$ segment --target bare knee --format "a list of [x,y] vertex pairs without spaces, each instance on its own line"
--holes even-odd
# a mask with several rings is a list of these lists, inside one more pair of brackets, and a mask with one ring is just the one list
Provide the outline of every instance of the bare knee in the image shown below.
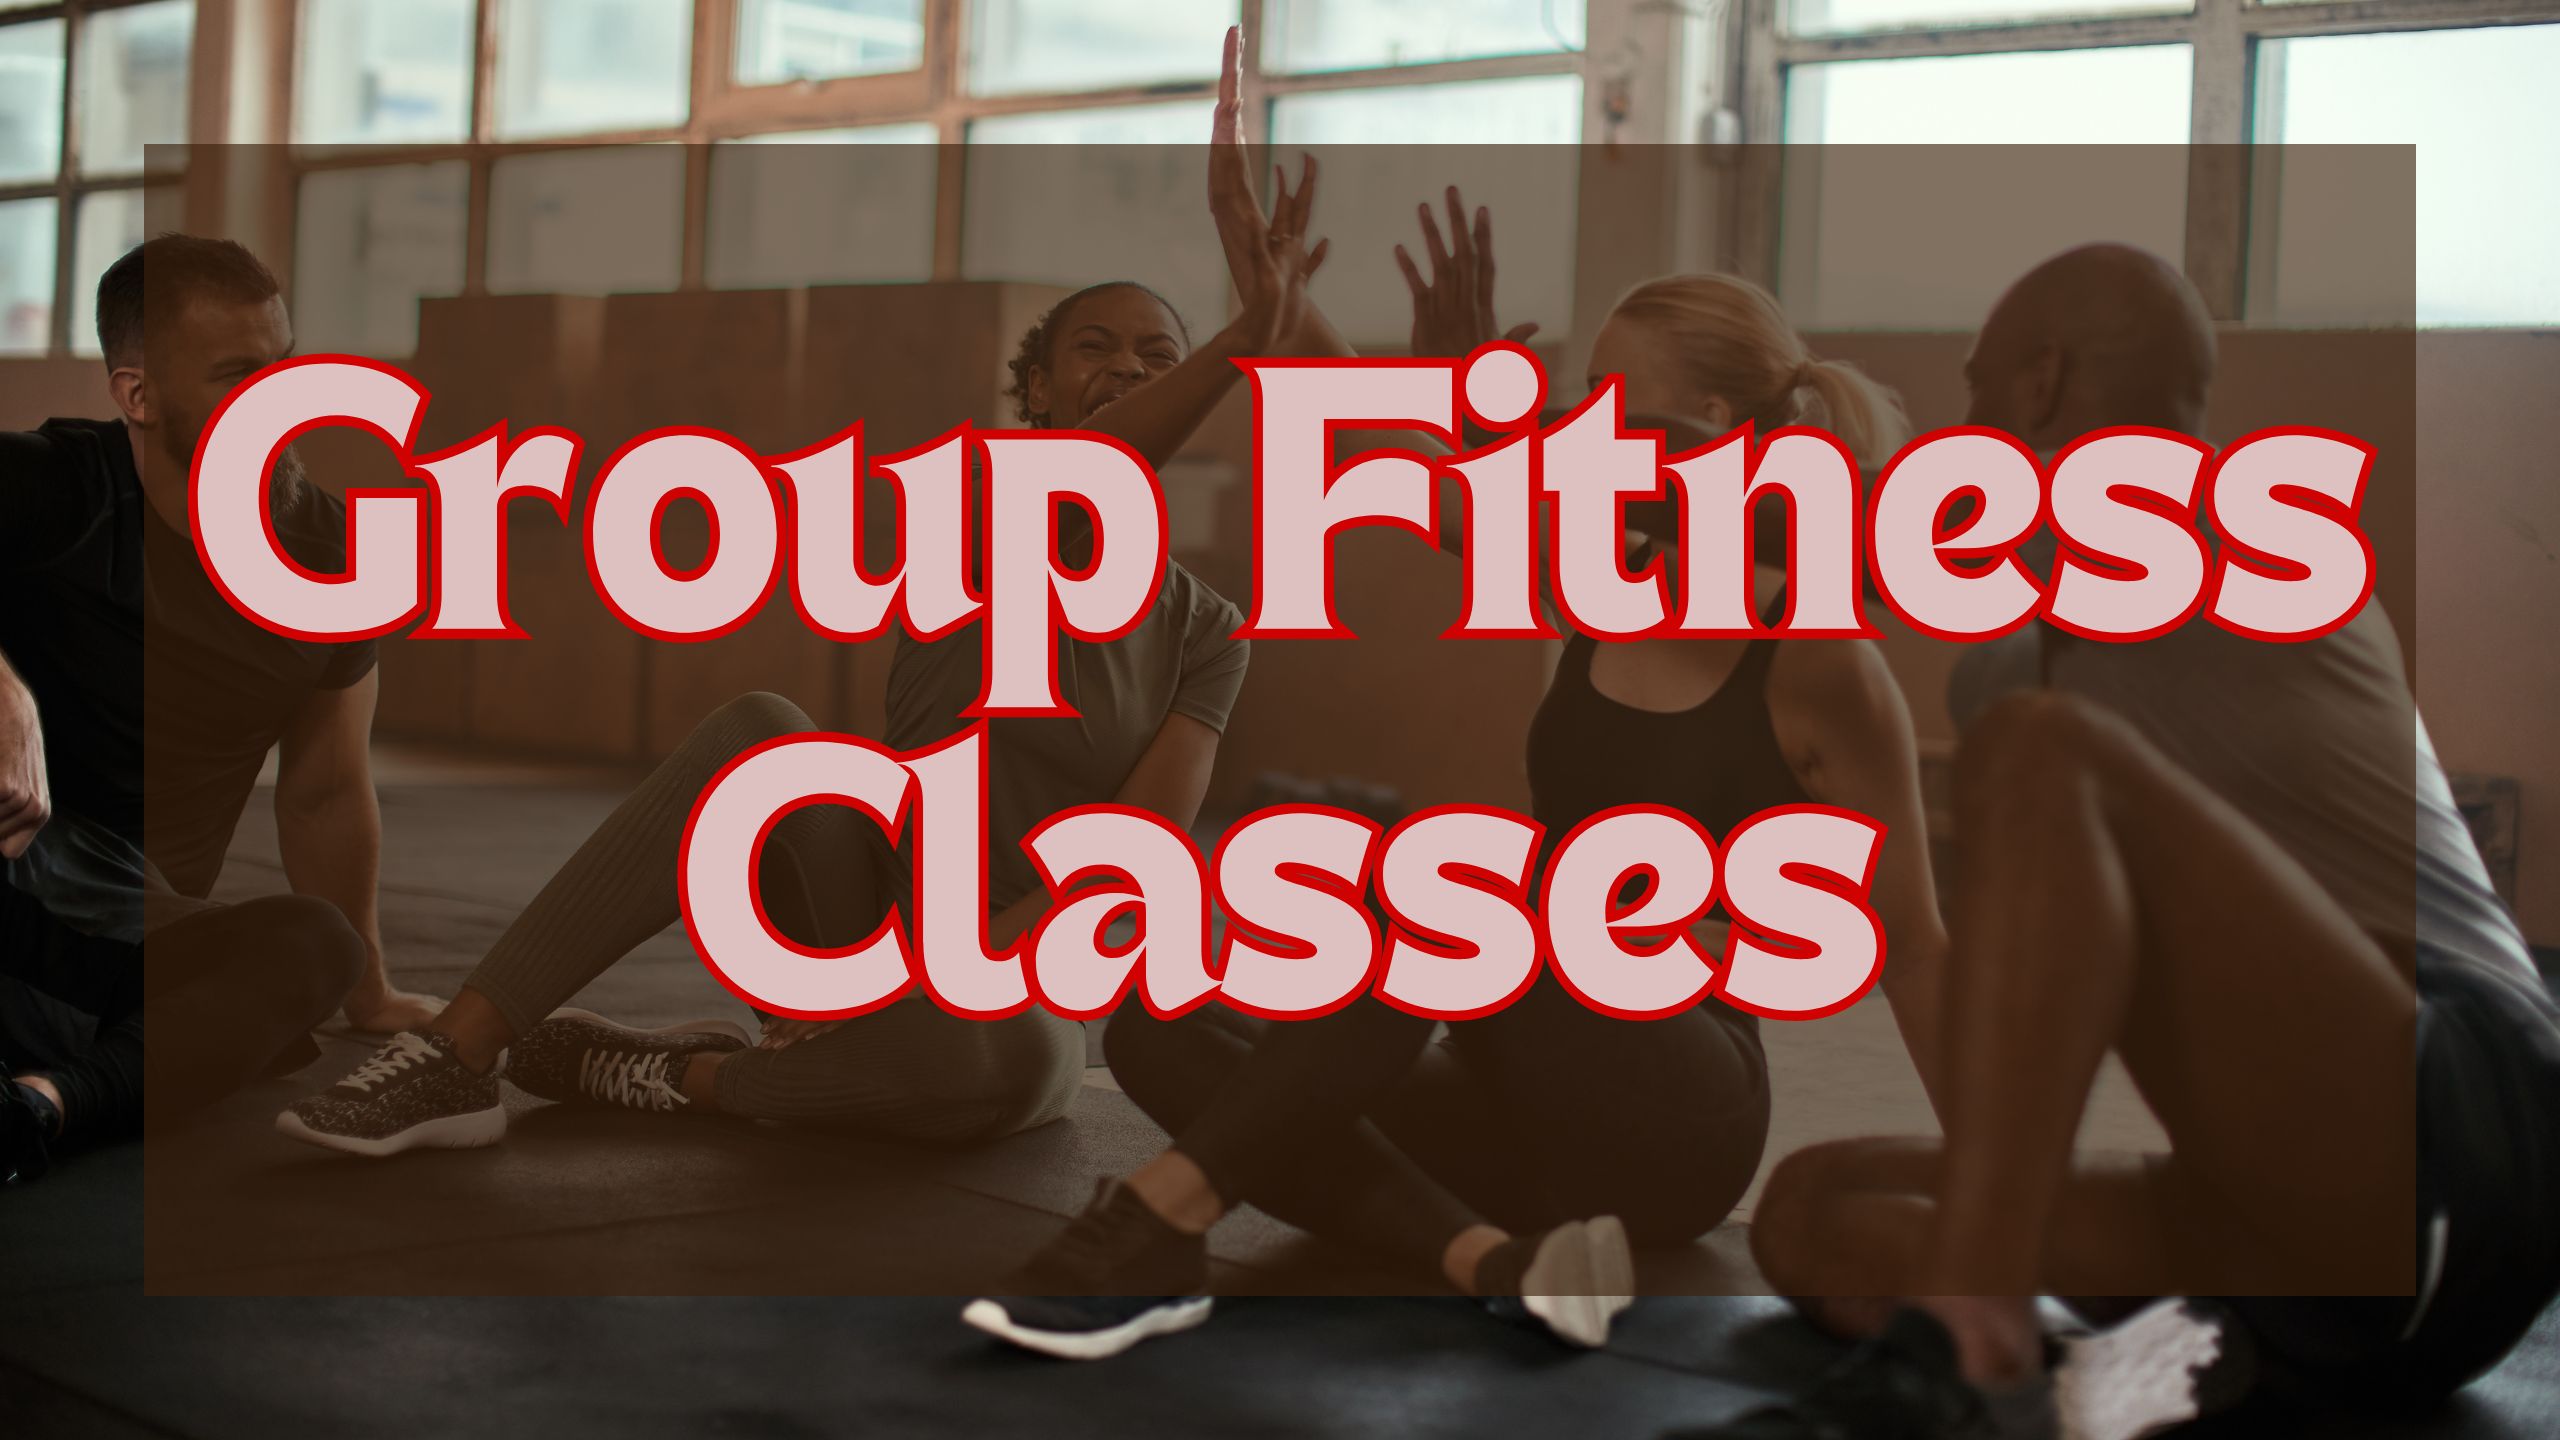
[[2129,735],[2123,721],[2104,708],[2076,696],[2045,690],[2012,694],[1992,704],[1967,732],[1955,760],[1955,791],[1959,811],[2059,795],[2105,774]]
[[781,736],[807,732],[817,728],[811,718],[791,700],[774,692],[748,692],[725,703],[704,719],[695,731],[695,738],[716,737],[727,747],[737,751]]
[[1802,1293],[1825,1228],[1821,1216],[1829,1197],[1844,1184],[1855,1141],[1835,1141],[1809,1146],[1786,1155],[1771,1171],[1753,1214],[1750,1233],[1751,1249],[1765,1277],[1783,1294]]
[[1844,1199],[1877,1192],[1926,1193],[1934,1172],[1934,1147],[1928,1143],[1890,1137],[1859,1137],[1817,1143],[1789,1154],[1772,1170],[1753,1214],[1750,1238],[1754,1257],[1764,1275],[1781,1294],[1804,1295],[1821,1287],[1816,1275],[1837,1272],[1849,1237],[1840,1221]]
[[299,1010],[312,1016],[314,1023],[335,1011],[365,974],[370,960],[364,941],[336,905],[315,897],[291,894],[265,897],[243,904],[243,910],[256,910],[260,965],[279,967],[277,984]]

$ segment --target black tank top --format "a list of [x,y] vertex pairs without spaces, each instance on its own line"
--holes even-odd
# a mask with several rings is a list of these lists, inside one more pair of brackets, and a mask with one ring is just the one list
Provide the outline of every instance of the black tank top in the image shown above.
[[1597,641],[1578,631],[1569,636],[1555,676],[1530,726],[1527,757],[1533,814],[1556,843],[1577,824],[1616,805],[1649,804],[1683,810],[1720,840],[1738,823],[1767,808],[1810,801],[1781,750],[1768,710],[1767,679],[1777,641],[1764,638],[1751,641],[1727,678],[1707,700],[1687,709],[1669,713],[1627,705],[1601,694],[1589,678]]
[[[1768,710],[1767,679],[1777,641],[1752,640],[1722,685],[1700,705],[1670,713],[1626,705],[1600,693],[1589,678],[1596,640],[1576,631],[1569,636],[1553,680],[1530,726],[1527,757],[1533,816],[1546,830],[1539,872],[1572,827],[1610,807],[1637,804],[1664,806],[1689,814],[1721,842],[1736,825],[1764,809],[1810,801],[1781,750]],[[1732,1006],[1714,1005],[1713,1011],[1747,1024],[1750,1017]],[[1783,613],[1783,594],[1768,614]]]

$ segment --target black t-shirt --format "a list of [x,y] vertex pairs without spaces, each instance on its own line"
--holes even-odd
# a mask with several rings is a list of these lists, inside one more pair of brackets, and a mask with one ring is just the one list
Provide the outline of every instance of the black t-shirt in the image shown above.
[[[233,609],[212,585],[189,537],[165,524],[146,500],[122,423],[57,419],[32,432],[0,432],[0,648],[38,699],[55,808],[137,844],[179,893],[201,897],[210,889],[261,766],[289,719],[318,691],[352,686],[373,668],[376,645],[301,642],[267,631]],[[343,502],[306,482],[272,506],[273,529],[288,554],[312,571],[333,575],[346,569]]]

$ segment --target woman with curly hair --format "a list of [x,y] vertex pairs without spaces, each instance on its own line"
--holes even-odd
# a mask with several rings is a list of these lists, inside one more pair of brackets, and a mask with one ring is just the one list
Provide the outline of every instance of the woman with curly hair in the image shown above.
[[[760,1040],[719,1020],[646,1032],[563,1006],[580,988],[677,919],[679,846],[693,802],[729,760],[769,739],[819,728],[788,699],[760,692],[730,702],[707,718],[577,852],[510,927],[434,1022],[395,1038],[337,1086],[292,1105],[277,1120],[284,1134],[340,1151],[382,1156],[417,1147],[493,1145],[506,1131],[498,1077],[547,1100],[833,1124],[875,1135],[948,1143],[985,1142],[1059,1117],[1080,1087],[1086,1050],[1081,1025],[1036,1007],[994,1022],[950,1014],[919,992],[863,1017],[822,1023],[766,1016]],[[1105,643],[1058,637],[1057,688],[1074,715],[987,721],[988,942],[1000,947],[1031,931],[1051,899],[1020,842],[1054,812],[1104,801],[1143,808],[1186,826],[1195,819],[1248,658],[1236,607],[1170,560],[1153,607],[1130,632]],[[1232,322],[1196,349],[1181,318],[1152,290],[1131,280],[1100,284],[1064,298],[1025,337],[1012,371],[1019,418],[1032,426],[1107,433],[1161,465],[1239,379],[1235,358],[1284,352],[1311,317],[1303,293],[1326,248],[1302,242],[1315,188],[1312,161],[1266,217],[1253,194],[1239,137],[1234,34],[1211,146],[1209,200],[1242,304]],[[876,825],[845,808],[811,806],[786,816],[761,851],[760,895],[775,924],[801,944],[834,947],[865,937],[912,888],[907,861]],[[888,680],[886,744],[916,752],[965,728],[980,687],[980,638],[967,627],[926,644],[899,635]],[[1071,564],[1092,539],[1082,510],[1070,506],[1058,540]]]

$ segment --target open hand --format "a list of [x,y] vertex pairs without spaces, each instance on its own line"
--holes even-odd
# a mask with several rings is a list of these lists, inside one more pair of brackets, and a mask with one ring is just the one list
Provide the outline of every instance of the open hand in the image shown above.
[[1241,32],[1232,26],[1227,34],[1208,167],[1208,195],[1212,218],[1243,309],[1229,327],[1228,337],[1245,354],[1271,353],[1297,326],[1303,311],[1306,284],[1323,264],[1329,249],[1328,242],[1307,243],[1318,169],[1312,154],[1303,157],[1299,183],[1292,191],[1284,168],[1275,167],[1275,211],[1267,217],[1253,191],[1250,162],[1241,138],[1242,93]]
[[1450,231],[1445,243],[1433,208],[1427,201],[1417,206],[1432,272],[1427,282],[1405,245],[1395,246],[1394,255],[1411,291],[1414,308],[1411,349],[1416,356],[1462,356],[1496,337],[1523,343],[1540,328],[1531,322],[1500,331],[1494,309],[1495,267],[1489,210],[1478,206],[1470,225],[1458,189],[1453,185],[1444,192]]

